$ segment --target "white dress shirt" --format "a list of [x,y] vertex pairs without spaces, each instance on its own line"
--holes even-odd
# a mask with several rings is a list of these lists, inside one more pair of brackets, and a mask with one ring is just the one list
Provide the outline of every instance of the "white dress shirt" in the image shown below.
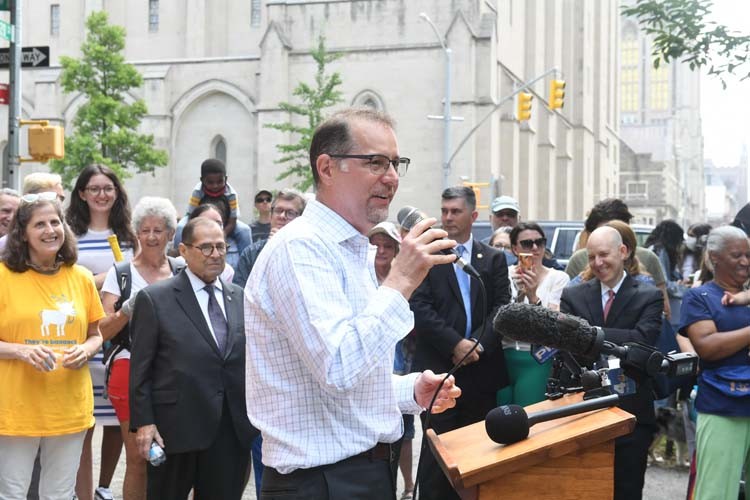
[[[207,284],[203,280],[199,278],[186,267],[184,270],[188,277],[203,315],[213,338],[218,344],[208,312],[208,305],[209,299],[208,292],[204,289]],[[216,279],[213,284],[213,291],[223,314],[226,320],[226,313],[223,294],[223,288],[220,280]]]
[[[610,288],[605,284],[600,282],[601,294],[602,310],[605,310],[606,304],[609,299],[609,292]],[[621,287],[627,274],[624,270],[620,279],[617,284],[610,289],[614,292],[615,297]]]
[[374,266],[374,250],[367,238],[332,210],[317,201],[310,201],[302,215],[279,231],[259,255],[245,288],[245,319],[247,343],[246,392],[248,415],[252,423],[263,433],[263,463],[285,474],[297,469],[334,463],[368,450],[379,442],[394,442],[402,436],[402,412],[417,414],[422,410],[414,400],[414,384],[418,373],[398,377],[392,374],[395,344],[413,328],[413,317],[406,299],[398,291],[377,284]]

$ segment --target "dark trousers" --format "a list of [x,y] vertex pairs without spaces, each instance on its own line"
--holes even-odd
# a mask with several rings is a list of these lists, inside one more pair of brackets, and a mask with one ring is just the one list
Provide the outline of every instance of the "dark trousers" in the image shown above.
[[[333,464],[307,469],[299,469],[287,474],[281,474],[276,469],[267,466],[264,468],[260,500],[333,500],[346,499],[369,500],[395,500],[395,486],[392,473],[391,461],[383,459],[375,459],[364,456],[355,456]],[[396,463],[399,457],[395,455]]]
[[238,500],[242,497],[245,477],[248,468],[250,453],[250,443],[241,443],[236,435],[229,410],[225,399],[222,412],[222,417],[216,437],[208,449],[175,454],[167,453],[167,462],[157,467],[147,464],[147,500],[173,500],[186,499],[191,489],[194,488],[196,497],[202,500]]
[[614,500],[641,500],[642,492],[647,463],[648,450],[653,440],[656,430],[655,426],[640,424],[636,424],[634,431],[630,434],[616,438],[615,443],[614,486],[615,491]]
[[[430,418],[430,427],[438,434],[453,430],[484,420],[488,412],[496,406],[496,394],[490,394],[481,396],[474,396],[468,401],[462,401],[459,397],[456,407],[439,414],[433,414]],[[459,500],[459,496],[453,488],[435,458],[429,446],[423,446],[418,465],[418,496],[420,500]],[[425,425],[426,413],[421,414],[423,429]]]

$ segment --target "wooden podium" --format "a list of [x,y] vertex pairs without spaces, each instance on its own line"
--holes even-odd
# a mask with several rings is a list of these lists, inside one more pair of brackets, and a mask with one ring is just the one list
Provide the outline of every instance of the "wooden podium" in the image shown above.
[[[426,436],[438,462],[461,498],[465,500],[523,499],[578,500],[611,499],[613,495],[614,459],[614,439],[631,432],[635,425],[635,417],[619,408],[609,408],[540,423],[531,427],[528,439],[509,445],[500,445],[490,440],[486,433],[484,421],[438,435],[430,428]],[[583,396],[579,393],[553,401],[546,401],[524,408],[530,413],[580,402]]]

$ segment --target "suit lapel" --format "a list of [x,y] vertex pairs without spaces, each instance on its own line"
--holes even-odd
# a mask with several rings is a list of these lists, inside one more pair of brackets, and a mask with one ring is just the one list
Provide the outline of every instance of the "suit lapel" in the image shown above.
[[[604,326],[603,310],[601,296],[601,285],[598,279],[592,279],[587,283],[585,292],[586,298],[585,302],[589,310],[589,316],[591,319],[591,324],[597,326]],[[610,311],[610,317],[611,315],[611,309]]]
[[459,302],[459,303],[463,305],[463,301],[462,297],[456,276],[455,266],[452,264],[446,264],[442,266],[437,266],[437,269],[443,269],[450,289],[453,294]]
[[[480,246],[480,242],[475,240],[472,246],[472,254],[470,263],[481,275],[485,269],[485,254]],[[470,280],[470,297],[472,309],[472,316],[474,316],[475,310],[479,303],[480,295],[480,289],[479,284],[476,279],[472,278]]]
[[616,323],[616,319],[623,313],[628,304],[637,293],[637,282],[628,275],[625,279],[616,295],[611,307],[608,317],[607,326]]
[[191,285],[189,278],[186,273],[181,273],[176,277],[174,287],[176,300],[188,318],[194,325],[200,334],[216,354],[221,357],[217,344],[209,329]]
[[223,358],[227,358],[233,349],[235,337],[233,325],[243,324],[243,328],[239,331],[244,335],[244,323],[242,315],[242,303],[235,289],[231,287],[221,280],[224,299],[225,311],[227,319],[227,344]]

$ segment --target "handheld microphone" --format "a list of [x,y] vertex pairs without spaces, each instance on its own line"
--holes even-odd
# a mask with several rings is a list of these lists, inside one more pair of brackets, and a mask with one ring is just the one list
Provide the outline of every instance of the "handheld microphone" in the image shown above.
[[[415,224],[416,225],[427,217],[425,213],[414,207],[410,206],[405,206],[397,213],[397,220],[400,226],[409,232]],[[472,265],[464,260],[455,248],[450,249],[446,249],[439,251],[443,254],[447,255],[451,254],[457,257],[455,262],[462,270],[471,276],[480,279],[480,275]]]
[[553,311],[547,308],[523,303],[514,303],[500,307],[493,322],[493,328],[496,333],[517,341],[527,342],[536,345],[541,345],[566,351],[572,354],[592,358],[600,354],[611,355],[622,358],[627,356],[628,349],[604,340],[604,332],[600,327],[592,326],[584,319],[571,315]]
[[617,393],[558,408],[527,414],[523,407],[516,405],[505,405],[495,408],[488,413],[485,419],[485,429],[491,440],[500,444],[511,444],[522,440],[528,437],[530,427],[538,423],[615,406],[619,403],[620,397]]

